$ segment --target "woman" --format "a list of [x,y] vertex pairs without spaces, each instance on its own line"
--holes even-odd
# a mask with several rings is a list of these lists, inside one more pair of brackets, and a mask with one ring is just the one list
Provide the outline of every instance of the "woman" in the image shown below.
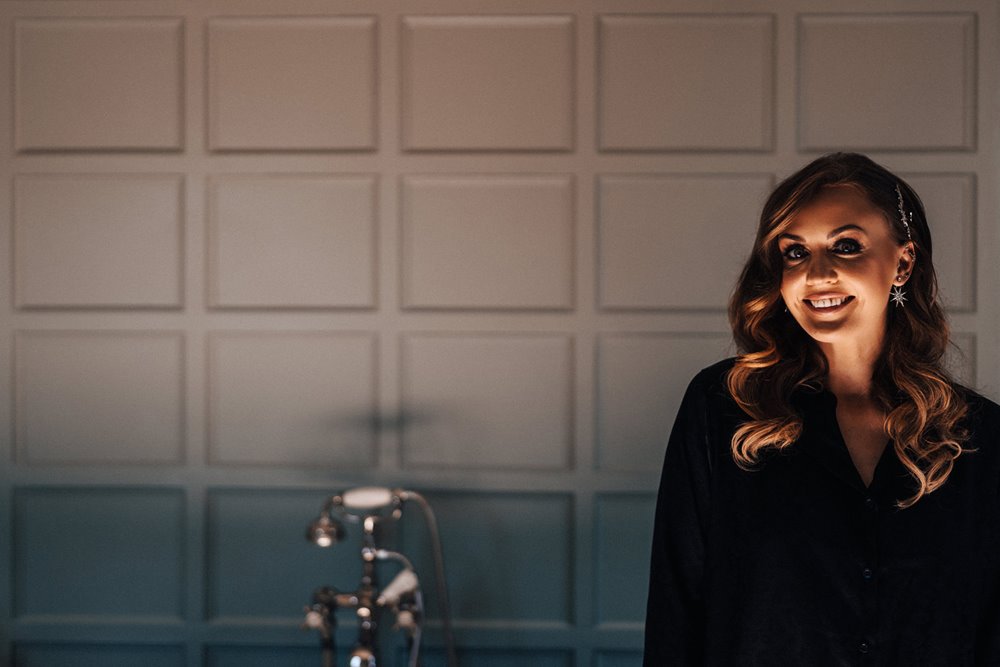
[[953,381],[941,366],[949,332],[937,296],[930,235],[919,196],[901,179],[862,155],[839,153],[821,157],[779,184],[764,206],[755,243],[730,303],[730,319],[740,355],[704,369],[689,384],[669,439],[656,509],[645,639],[645,666],[712,665],[808,666],[847,665],[921,666],[1000,665],[1000,432],[1000,406]]

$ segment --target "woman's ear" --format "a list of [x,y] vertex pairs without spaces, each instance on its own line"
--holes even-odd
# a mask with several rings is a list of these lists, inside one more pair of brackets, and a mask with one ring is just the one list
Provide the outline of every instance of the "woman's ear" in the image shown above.
[[901,286],[905,284],[911,276],[916,260],[915,246],[912,241],[908,241],[900,249],[896,278],[894,283]]

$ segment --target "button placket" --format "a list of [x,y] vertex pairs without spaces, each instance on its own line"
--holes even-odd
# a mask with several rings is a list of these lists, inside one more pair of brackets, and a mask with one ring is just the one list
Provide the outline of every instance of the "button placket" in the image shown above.
[[861,573],[861,596],[864,601],[865,615],[863,621],[863,628],[862,637],[857,646],[858,652],[864,656],[870,656],[874,649],[874,638],[878,629],[878,615],[877,588],[875,577],[878,561],[879,525],[879,503],[872,494],[866,493],[863,499],[863,509],[860,517],[865,537],[865,550]]

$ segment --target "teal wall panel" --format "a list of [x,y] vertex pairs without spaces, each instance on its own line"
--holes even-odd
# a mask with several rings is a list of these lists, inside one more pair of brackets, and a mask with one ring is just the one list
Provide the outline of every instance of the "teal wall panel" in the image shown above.
[[[512,650],[480,649],[458,650],[457,655],[460,664],[473,667],[568,667],[573,664],[573,654],[569,651],[537,650],[530,649]],[[429,650],[424,654],[423,667],[445,667],[446,663],[443,652],[436,650]],[[404,664],[401,659],[397,664]]]
[[598,653],[595,658],[594,667],[642,667],[642,653],[638,651],[607,651]]
[[[205,657],[205,667],[317,667],[321,666],[320,657],[320,648],[316,647],[232,646],[214,646],[207,649]],[[345,664],[343,655],[339,655],[338,664]]]
[[15,646],[14,655],[14,667],[181,667],[185,664],[183,646],[159,646],[98,644],[63,644],[59,643],[45,644],[24,643]]
[[48,488],[20,488],[14,495],[14,614],[18,616],[47,615],[82,615],[177,618],[183,615],[183,588],[184,498],[181,491],[172,489]]
[[[572,556],[574,548],[572,500],[569,494],[520,493],[439,493],[428,497],[442,529],[442,541],[449,585],[449,595],[453,616],[457,621],[512,620],[569,623],[572,619]],[[402,528],[406,553],[411,554],[419,572],[423,572],[423,585],[430,616],[437,616],[438,608],[433,586],[431,553],[419,515],[415,507]]]
[[211,490],[208,495],[207,544],[208,617],[253,617],[286,618],[298,623],[304,606],[311,603],[313,590],[319,586],[330,585],[341,590],[354,590],[360,578],[360,536],[357,530],[350,531],[346,540],[332,548],[320,548],[306,540],[306,528],[316,515],[327,496],[324,492],[244,489],[240,490]]
[[655,506],[655,496],[651,494],[602,494],[597,497],[596,519],[597,617],[599,623],[643,623],[645,614],[652,533],[652,518]]

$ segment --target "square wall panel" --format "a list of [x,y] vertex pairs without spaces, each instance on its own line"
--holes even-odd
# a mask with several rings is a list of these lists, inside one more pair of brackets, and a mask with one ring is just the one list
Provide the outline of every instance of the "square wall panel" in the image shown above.
[[185,663],[185,650],[183,646],[172,646],[125,644],[86,644],[63,642],[17,642],[14,647],[14,664],[20,667],[132,667],[138,665],[145,667],[183,667]]
[[975,334],[971,333],[956,332],[952,331],[951,337],[953,345],[949,345],[944,357],[945,367],[957,381],[982,393],[987,391],[977,386],[977,339]]
[[645,600],[648,594],[650,558],[656,498],[654,494],[619,494],[598,496],[596,510],[596,618],[599,624],[625,624],[641,629],[645,619],[645,605],[636,602]]
[[183,22],[181,18],[16,18],[15,22],[15,147],[20,150],[179,150],[182,146],[182,52]]
[[642,667],[643,659],[643,654],[641,648],[641,640],[635,642],[640,650],[633,651],[611,650],[602,650],[595,655],[594,667]]
[[[466,649],[458,648],[456,652],[459,664],[480,667],[569,667],[573,664],[573,652],[564,650],[529,648],[495,649]],[[429,648],[420,652],[421,664],[425,667],[446,667],[447,663],[445,651],[437,648]],[[396,664],[402,665],[409,654],[401,650]]]
[[125,463],[147,464],[180,463],[183,459],[185,424],[184,399],[184,339],[181,333],[106,331],[27,331],[16,334],[15,353],[15,415],[17,455],[20,462],[49,464],[74,463],[102,464]]
[[209,147],[214,150],[370,150],[375,148],[377,96],[376,75],[376,48],[377,20],[374,16],[309,17],[220,18],[208,20],[208,49]]
[[847,148],[871,150],[972,150],[975,146],[976,100],[976,22],[974,14],[943,13],[937,14],[852,14],[806,15],[799,18],[799,146],[809,150],[841,150]]
[[[439,524],[452,617],[456,624],[530,622],[570,623],[572,618],[574,529],[571,495],[544,493],[488,494],[472,493],[437,493],[428,497]],[[419,517],[404,515],[401,528],[403,552],[412,558],[416,572],[421,573],[427,614],[430,619],[440,619],[440,608],[433,584],[433,563],[430,543],[425,524]],[[473,665],[495,663],[472,661]],[[512,664],[536,664],[530,661]]]
[[402,354],[402,401],[405,418],[402,436],[402,457],[407,468],[566,469],[570,464],[573,371],[571,338],[559,335],[411,335],[404,338]]
[[509,16],[407,16],[402,23],[402,127],[404,148],[411,150],[568,150],[573,148],[574,118],[574,17],[557,15]]
[[[208,647],[205,653],[205,667],[274,667],[278,665],[282,667],[316,667],[321,655],[319,646],[279,646],[265,645],[243,646],[222,645]],[[344,664],[350,647],[339,646],[337,653],[339,662],[334,664]]]
[[658,472],[662,464],[667,442],[680,401],[690,381],[698,371],[732,354],[729,334],[648,334],[604,335],[598,339],[596,416],[597,420],[597,466],[603,470],[646,472]]
[[[355,589],[361,577],[360,526],[346,525],[347,539],[331,548],[321,548],[305,539],[306,528],[317,516],[328,495],[321,491],[291,491],[268,489],[210,491],[208,498],[207,539],[207,583],[208,617],[212,619],[283,619],[295,624],[301,622],[302,608],[311,603],[314,589],[326,585],[345,591]],[[219,664],[232,664],[220,656]],[[319,650],[315,648],[314,661],[318,661]],[[288,664],[276,660],[267,664]]]
[[974,174],[905,174],[904,178],[919,195],[924,205],[931,234],[934,266],[938,278],[941,301],[950,312],[972,311],[976,309],[976,183]]
[[65,488],[20,488],[14,492],[14,524],[13,559],[14,615],[23,618],[40,615],[108,617],[113,616],[159,622],[179,621],[183,611],[185,533],[185,500],[181,491],[159,489]]
[[755,239],[757,216],[774,179],[767,175],[706,175],[607,175],[598,178],[599,305],[605,308],[622,309],[702,309],[725,310],[729,295]]
[[210,181],[209,242],[210,304],[217,307],[299,308],[373,307],[375,303],[375,239],[376,229],[375,196],[376,181],[374,176],[266,175],[218,177]]
[[377,410],[375,399],[375,351],[373,335],[311,332],[219,333],[209,337],[209,459],[216,464],[265,464],[294,466],[365,467],[374,463]]
[[573,306],[573,190],[571,176],[416,176],[403,179],[403,299],[405,307],[448,308],[566,309]]
[[18,307],[117,307],[176,308],[182,305],[183,176],[114,174],[110,175],[61,174],[57,175],[23,175],[15,177],[15,280]]
[[774,17],[767,15],[714,16],[656,15],[607,15],[599,17],[599,65],[598,82],[599,146],[606,150],[765,150],[772,148],[774,81]]

